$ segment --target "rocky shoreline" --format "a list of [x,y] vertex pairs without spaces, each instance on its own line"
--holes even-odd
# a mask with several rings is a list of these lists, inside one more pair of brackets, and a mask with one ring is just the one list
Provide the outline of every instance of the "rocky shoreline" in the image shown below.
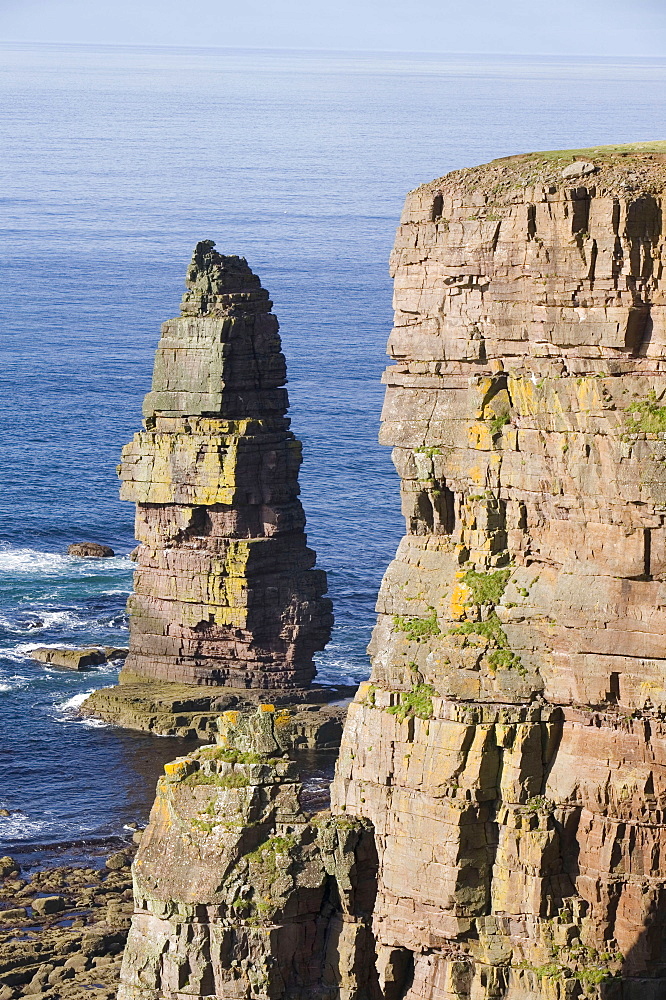
[[137,845],[129,845],[123,850],[110,855],[104,868],[64,866],[39,871],[25,877],[19,872],[9,871],[0,883],[0,1000],[14,1000],[21,997],[39,997],[45,1000],[81,1000],[85,997],[109,1000],[115,996],[124,948],[133,912],[132,877],[130,867]]
[[[117,993],[125,947],[135,909],[131,865],[145,832],[137,829],[130,840],[105,858],[90,856],[85,863],[42,868],[33,872],[21,872],[17,863],[10,858],[0,858],[0,1000],[19,1000],[24,997],[42,1000],[81,1000],[92,997],[98,1000],[111,1000]],[[299,801],[307,816],[327,816],[330,803],[330,786],[339,747],[334,738],[335,748],[311,749],[302,741],[294,754],[299,738],[299,712],[291,718],[288,741],[293,759],[280,765],[298,782]],[[204,760],[217,752],[214,744],[200,745],[191,756],[165,765],[166,781],[187,760]],[[222,729],[238,713],[230,712],[220,722]],[[263,718],[273,718],[274,712],[261,712]]]

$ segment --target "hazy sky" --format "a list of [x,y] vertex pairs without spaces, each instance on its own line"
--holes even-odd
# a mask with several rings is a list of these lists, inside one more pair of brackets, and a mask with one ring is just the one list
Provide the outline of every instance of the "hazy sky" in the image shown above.
[[666,0],[495,0],[291,0],[207,0],[203,3],[181,0],[0,0],[0,40],[241,47],[348,49],[441,52],[490,52],[536,54],[666,56]]

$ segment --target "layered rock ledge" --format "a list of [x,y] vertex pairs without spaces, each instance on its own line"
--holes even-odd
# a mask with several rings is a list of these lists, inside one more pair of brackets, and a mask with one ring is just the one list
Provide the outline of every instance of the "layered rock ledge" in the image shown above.
[[123,961],[119,998],[173,998],[183,996],[287,996],[340,987],[351,992],[364,989],[374,967],[370,917],[375,891],[376,857],[372,834],[367,823],[324,812],[313,813],[304,806],[297,759],[290,759],[296,736],[288,712],[276,712],[273,706],[261,706],[253,713],[225,712],[216,743],[166,765],[148,826],[142,838],[134,868],[135,911]]

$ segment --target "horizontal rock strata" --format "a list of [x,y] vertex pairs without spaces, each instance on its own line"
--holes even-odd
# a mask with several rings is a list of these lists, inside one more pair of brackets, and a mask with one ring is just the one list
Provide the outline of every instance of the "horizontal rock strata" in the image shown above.
[[[394,446],[408,531],[384,579],[371,646],[372,678],[360,688],[346,720],[325,838],[353,830],[354,846],[337,844],[336,891],[322,889],[323,843],[293,805],[288,763],[229,777],[237,765],[224,756],[224,775],[202,760],[175,765],[154,811],[144,861],[136,862],[137,910],[123,976],[123,1000],[182,994],[230,998],[330,998],[330,1000],[661,1000],[666,995],[666,310],[664,308],[662,203],[666,183],[666,143],[521,156],[461,171],[417,189],[407,199],[391,265],[395,276],[395,327],[388,346],[395,362],[387,371],[382,440]],[[239,793],[238,826],[224,833],[218,815],[231,819],[231,798],[198,801],[183,786],[220,780],[252,789],[252,809]],[[338,870],[353,872],[364,902],[348,903]],[[315,947],[320,920],[329,914],[326,942]],[[182,872],[188,857],[197,877],[186,884]]]
[[124,448],[119,472],[123,482],[121,497],[137,504],[134,594],[129,603],[131,640],[124,678],[153,678],[172,682],[252,688],[307,688],[314,674],[313,654],[328,641],[332,619],[324,572],[313,568],[316,554],[307,547],[298,484],[302,448],[288,427],[285,361],[268,295],[243,258],[220,256],[207,241],[198,244],[188,271],[181,316],[164,324],[156,355],[152,389],[144,403],[145,428]]
[[228,711],[217,746],[208,746],[165,766],[166,774],[158,786],[157,798],[134,865],[135,912],[122,967],[119,1000],[138,997],[169,1000],[180,996],[261,997],[299,996],[323,989],[323,995],[367,993],[374,974],[369,920],[374,896],[376,867],[373,838],[365,822],[303,811],[297,763],[283,754],[293,740],[289,715],[264,707],[247,717]]
[[381,439],[394,447],[408,531],[382,584],[372,645],[373,671],[349,712],[333,796],[333,808],[372,823],[379,857],[378,891],[373,921],[378,953],[407,950],[414,969],[402,992],[408,1000],[593,996],[657,998],[666,993],[666,964],[661,946],[666,915],[663,807],[666,801],[665,707],[666,569],[666,311],[664,307],[662,203],[666,176],[665,143],[659,151],[591,150],[573,164],[562,154],[527,155],[456,173],[414,191],[407,199],[393,254],[396,316]]
[[[150,732],[160,736],[171,736],[209,741],[217,735],[220,714],[228,710],[253,711],[260,700],[256,692],[146,681],[135,683],[127,683],[97,690],[81,705],[81,715],[92,715],[125,728]],[[327,687],[314,685],[303,692],[270,692],[276,706],[290,707],[296,746],[309,749],[338,748],[348,705],[357,690],[349,686]]]

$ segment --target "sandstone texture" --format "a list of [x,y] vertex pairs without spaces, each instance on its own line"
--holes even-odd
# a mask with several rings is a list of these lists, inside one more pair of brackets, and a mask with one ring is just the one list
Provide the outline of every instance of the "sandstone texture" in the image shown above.
[[666,179],[666,143],[644,147],[522,156],[451,174],[408,195],[392,258],[396,310],[382,432],[400,474],[407,533],[383,581],[372,645],[373,675],[350,708],[333,793],[333,809],[372,823],[380,871],[373,920],[378,957],[397,948],[409,951],[414,970],[403,985],[409,998],[666,997],[664,813],[666,798],[666,562],[666,323],[662,202]]
[[228,711],[222,718],[217,745],[208,746],[166,765],[148,826],[142,838],[134,867],[135,912],[122,966],[119,1000],[141,997],[165,1000],[181,996],[272,997],[311,995],[367,994],[374,975],[373,948],[370,922],[376,883],[376,855],[369,823],[324,812],[315,815],[303,809],[297,763],[285,752],[294,745],[289,713],[266,705],[247,715]]
[[270,299],[243,258],[217,254],[211,240],[198,243],[187,276],[181,316],[165,323],[156,355],[152,389],[144,403],[145,428],[124,448],[119,473],[122,480],[121,497],[136,504],[136,568],[133,594],[129,602],[131,638],[125,678],[154,678],[173,682],[261,689],[308,687],[314,675],[313,654],[329,640],[332,618],[324,571],[314,569],[315,553],[307,547],[298,483],[302,447],[289,428],[285,362]]
[[396,310],[382,432],[400,475],[407,532],[382,584],[371,648],[372,674],[349,707],[328,816],[320,821],[301,814],[292,764],[263,745],[261,758],[245,757],[248,722],[227,723],[229,743],[169,765],[135,867],[136,909],[123,969],[122,1000],[199,996],[351,1000],[662,1000],[666,995],[666,823],[666,323],[662,205],[666,176],[666,142],[519,156],[450,174],[409,194],[392,257]]

